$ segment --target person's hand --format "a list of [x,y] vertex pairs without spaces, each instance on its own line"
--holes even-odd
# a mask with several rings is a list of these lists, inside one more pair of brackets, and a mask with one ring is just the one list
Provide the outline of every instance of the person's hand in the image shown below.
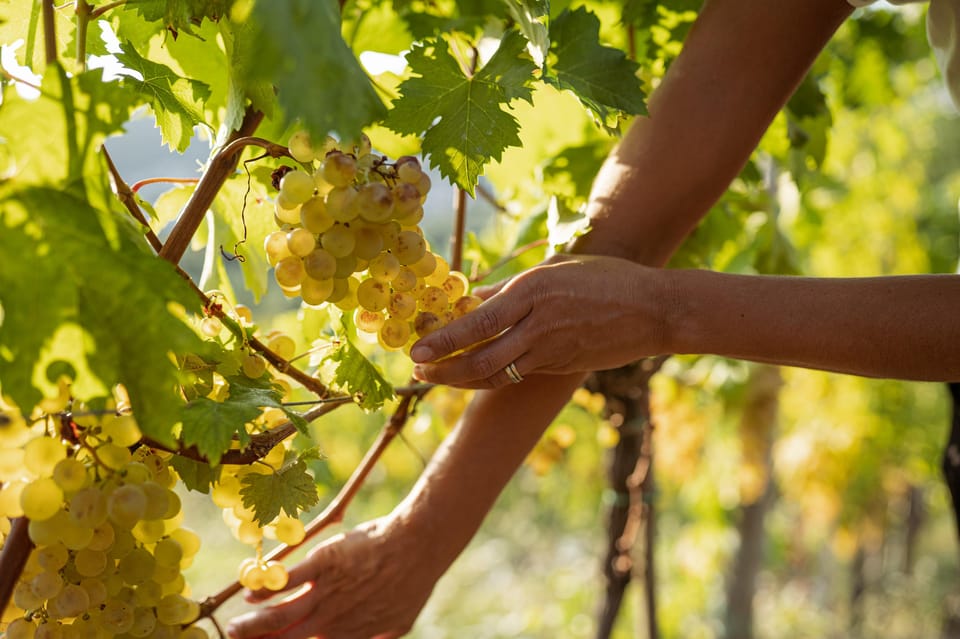
[[[431,543],[421,534],[409,528],[403,518],[392,515],[362,525],[346,533],[332,538],[312,549],[306,558],[290,570],[288,584],[284,592],[292,593],[281,601],[235,618],[229,623],[228,634],[235,639],[269,638],[274,639],[304,639],[310,637],[325,639],[391,639],[408,633],[447,564],[431,551]],[[246,593],[247,602],[262,602],[279,593],[258,591]]]
[[[642,357],[663,354],[666,342],[666,281],[662,270],[647,268],[624,259],[578,255],[565,255],[556,257],[505,282],[478,292],[485,300],[476,310],[419,340],[411,349],[411,357],[417,364],[413,373],[420,380],[470,388],[498,387],[517,381],[516,377],[539,373],[555,374],[599,370],[618,367]],[[515,366],[513,380],[505,368]]]

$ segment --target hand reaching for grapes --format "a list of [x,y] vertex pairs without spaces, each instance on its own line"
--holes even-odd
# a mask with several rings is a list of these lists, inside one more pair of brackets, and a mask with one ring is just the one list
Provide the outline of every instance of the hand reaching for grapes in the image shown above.
[[[400,637],[410,630],[419,612],[426,602],[436,581],[448,565],[431,548],[422,534],[416,534],[402,517],[391,515],[362,525],[345,534],[339,535],[312,549],[305,559],[290,570],[288,583],[283,592],[292,593],[283,600],[233,619],[227,633],[235,639],[266,637],[282,639],[304,639],[308,637],[327,639],[383,639]],[[247,600],[251,602],[265,601],[280,593],[262,590],[248,593]]]
[[571,373],[614,368],[643,357],[662,354],[667,344],[666,286],[662,271],[617,258],[566,255],[558,256],[511,279],[476,293],[486,299],[476,310],[419,340],[412,349],[411,356],[418,364],[413,374],[421,380],[469,388],[499,387],[533,373]]

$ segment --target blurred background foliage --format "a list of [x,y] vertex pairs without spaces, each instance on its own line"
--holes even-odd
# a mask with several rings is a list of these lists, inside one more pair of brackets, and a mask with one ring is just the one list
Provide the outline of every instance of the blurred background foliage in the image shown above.
[[[953,637],[960,612],[956,531],[939,465],[950,422],[944,385],[875,380],[795,369],[779,369],[710,357],[674,357],[653,379],[657,613],[663,637],[707,638],[747,636],[732,615],[731,597],[746,586],[754,606],[752,633],[758,637]],[[858,12],[839,31],[787,108],[778,116],[750,164],[677,255],[673,265],[747,273],[785,273],[832,277],[956,271],[959,243],[957,205],[960,194],[960,125],[924,36],[925,6],[879,6]],[[612,498],[603,470],[618,436],[617,422],[604,414],[602,397],[584,390],[563,410],[502,497],[476,539],[439,584],[411,637],[593,637],[601,597],[602,511]],[[543,84],[535,90],[534,105],[514,104],[524,143],[487,168],[478,200],[470,202],[466,271],[492,282],[542,260],[548,215],[578,208],[611,142],[571,96]],[[346,526],[386,513],[403,497],[470,397],[464,392],[436,388],[381,463],[348,513]],[[627,3],[634,27],[624,26],[620,3],[586,3],[602,18],[604,39],[635,51],[647,90],[655,88],[695,16],[696,2]],[[349,408],[327,416],[311,427],[326,457],[313,465],[327,500],[352,471],[385,419]],[[190,495],[187,522],[202,530],[207,549],[188,574],[198,597],[216,589],[248,549],[233,541],[209,500]],[[260,307],[261,321],[298,338],[304,351],[317,334],[317,312],[297,309],[274,290]],[[435,248],[445,246],[452,221],[452,192],[437,188],[423,225]],[[619,638],[642,636],[639,589],[633,586],[613,635]],[[409,378],[410,363],[369,350],[395,384]],[[745,547],[760,557],[749,584],[737,583],[736,560]],[[379,44],[357,25],[357,52]],[[370,134],[381,147],[399,143],[383,132]],[[759,515],[761,527],[748,535],[744,522]],[[132,150],[123,170],[139,171]],[[108,144],[116,154],[129,142],[120,138]],[[528,247],[508,263],[499,260],[519,247]],[[243,606],[236,600],[222,611],[225,617]],[[393,54],[404,46],[388,41]]]

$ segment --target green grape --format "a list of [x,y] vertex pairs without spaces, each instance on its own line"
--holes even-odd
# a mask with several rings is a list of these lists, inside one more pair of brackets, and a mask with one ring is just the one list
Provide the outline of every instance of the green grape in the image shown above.
[[39,624],[36,629],[34,637],[36,639],[64,639],[63,626],[59,621],[46,621]]
[[297,518],[284,515],[280,515],[275,526],[276,538],[281,542],[289,546],[295,546],[301,543],[305,537],[305,530],[302,522]]
[[142,434],[136,421],[132,415],[127,414],[125,415],[106,415],[101,422],[102,433],[114,443],[120,446],[128,447],[138,443],[142,439]]
[[64,444],[58,439],[52,437],[42,436],[29,441],[24,448],[24,454],[23,463],[25,468],[36,476],[43,477],[50,477],[57,463],[66,458],[67,454]]
[[422,174],[421,166],[419,161],[416,157],[410,156],[401,156],[396,161],[395,165],[397,176],[401,182],[405,182],[413,184],[417,184]]
[[312,162],[315,158],[315,154],[309,132],[301,130],[292,134],[287,145],[291,156],[297,161],[306,164]]
[[31,587],[35,595],[40,598],[47,600],[58,594],[63,587],[63,580],[58,572],[45,570],[34,576],[31,580]]
[[266,371],[266,363],[258,354],[250,353],[245,355],[241,361],[241,369],[244,375],[251,379],[259,379]]
[[79,584],[87,593],[91,607],[98,607],[105,602],[108,596],[106,586],[101,578],[84,578]]
[[394,292],[391,297],[388,306],[388,310],[391,317],[403,320],[407,320],[413,316],[417,309],[417,300],[410,292]]
[[130,461],[121,469],[121,475],[126,483],[142,484],[150,480],[153,474],[149,468],[141,462],[135,461]]
[[263,531],[260,525],[253,521],[242,521],[234,532],[237,539],[242,543],[250,545],[255,545],[261,541],[263,537]]
[[111,521],[122,528],[129,530],[143,517],[147,507],[147,497],[143,489],[135,484],[125,484],[115,489],[107,498],[107,507],[108,515]]
[[388,252],[382,252],[371,260],[368,266],[368,272],[369,276],[380,281],[389,282],[395,278],[399,273],[401,267],[399,262],[393,254]]
[[410,270],[419,278],[425,278],[430,275],[436,270],[437,264],[436,257],[430,251],[426,251],[421,258],[412,264],[409,265]]
[[162,519],[166,514],[168,510],[169,500],[169,491],[164,487],[152,481],[147,481],[140,485],[146,497],[146,504],[142,518],[146,520],[153,520]]
[[153,552],[156,561],[161,564],[179,566],[180,562],[183,558],[183,550],[179,543],[173,538],[167,537],[157,542]]
[[[442,256],[434,254],[435,263],[435,267],[432,273],[424,277],[426,283],[431,286],[442,287],[443,283],[450,274],[451,273],[449,265],[445,259]],[[464,284],[466,285],[467,281],[464,276]]]
[[440,285],[440,288],[446,292],[449,300],[454,304],[466,294],[468,286],[467,278],[461,273],[454,271],[448,275]]
[[[137,586],[135,590],[134,603],[139,607],[155,607],[159,602],[163,596],[161,583],[156,580],[157,569],[155,569],[153,578]],[[177,566],[176,573],[179,574],[179,566]],[[157,564],[157,568],[162,568],[161,564]]]
[[87,482],[87,467],[83,462],[73,457],[68,457],[65,459],[61,459],[53,469],[53,479],[64,493],[73,493],[81,489]]
[[296,343],[294,339],[288,335],[277,331],[270,334],[267,341],[267,347],[283,359],[290,359],[295,355],[296,349]]
[[419,180],[416,184],[417,188],[421,195],[421,198],[425,199],[429,192],[431,188],[431,180],[428,175],[429,174],[425,173],[421,173]]
[[68,516],[66,516],[60,529],[60,537],[65,546],[71,550],[78,550],[87,546],[93,538],[93,528],[80,525]]
[[196,533],[189,529],[185,528],[179,528],[170,534],[170,537],[179,543],[185,557],[189,558],[195,556],[199,551],[201,544],[200,538]]
[[151,609],[146,607],[137,607],[134,612],[134,620],[128,634],[134,637],[141,638],[149,636],[157,626],[157,617]]
[[22,617],[13,620],[7,627],[6,632],[6,639],[35,639],[35,634],[37,627],[33,622],[29,621]]
[[211,489],[211,498],[216,505],[222,508],[231,508],[236,505],[240,504],[241,500],[240,492],[241,488],[240,480],[235,476],[222,471],[220,479]]
[[58,510],[53,516],[44,520],[30,519],[28,527],[28,535],[35,545],[40,546],[45,546],[53,544],[59,541],[60,535],[60,528],[70,516],[63,510]]
[[70,583],[65,585],[61,590],[48,605],[53,607],[59,614],[62,617],[68,618],[77,616],[85,611],[90,605],[90,600],[86,590],[77,584]]
[[265,564],[263,572],[264,587],[269,590],[277,591],[281,590],[287,585],[289,578],[288,573],[284,565],[276,561],[270,561]]
[[[172,583],[181,576],[180,570],[182,566],[178,565],[169,565],[157,563],[154,569],[152,577],[153,582],[156,582],[159,586]],[[160,595],[164,594],[161,589]]]
[[136,547],[136,541],[129,529],[122,528],[118,529],[114,528],[114,542],[106,552],[111,559],[117,560],[122,558]]
[[286,288],[291,288],[299,286],[305,274],[303,263],[300,257],[291,256],[281,260],[275,265],[274,275],[275,279],[280,286]]
[[372,260],[380,254],[383,248],[383,239],[379,230],[375,227],[365,225],[355,229],[355,244],[354,253],[358,258],[366,260]]
[[433,313],[429,312],[419,312],[414,321],[414,330],[419,337],[423,337],[443,327],[445,323],[440,317]]
[[332,278],[324,279],[315,279],[309,276],[304,279],[301,285],[301,296],[306,304],[314,306],[319,305],[326,301],[333,291],[334,281]]
[[199,615],[199,608],[198,604],[178,594],[170,594],[162,598],[156,609],[157,618],[161,623],[169,625],[184,624],[193,622]]
[[397,239],[397,247],[395,253],[401,265],[409,265],[414,263],[421,259],[426,252],[426,244],[423,237],[414,231],[405,230],[399,233]]
[[0,522],[5,518],[14,518],[22,516],[23,512],[20,503],[20,496],[27,483],[26,481],[18,481],[14,480],[3,484],[0,488]]
[[357,298],[359,305],[365,309],[372,311],[380,311],[386,308],[390,299],[390,287],[384,282],[371,278],[362,281],[357,290]]
[[274,204],[275,221],[278,226],[298,223],[301,215],[301,204],[291,201],[289,197],[280,194],[277,198]]
[[38,608],[43,605],[44,600],[35,594],[29,581],[22,580],[17,582],[12,595],[12,600],[15,606],[26,611],[32,610]]
[[302,227],[314,234],[318,235],[324,232],[334,225],[336,220],[328,211],[323,197],[315,196],[310,199],[302,205],[300,212],[300,223]]
[[61,542],[57,542],[49,545],[37,548],[36,553],[36,558],[38,563],[44,570],[56,572],[65,566],[69,558],[69,551],[65,545]]
[[356,308],[354,315],[354,319],[357,329],[367,333],[376,333],[382,325],[385,319],[381,311],[372,311],[361,308]]
[[200,323],[200,331],[205,337],[214,338],[219,335],[223,327],[221,322],[217,317],[209,316],[202,319]]
[[327,182],[335,186],[346,186],[352,182],[356,176],[357,172],[357,163],[355,158],[351,155],[346,154],[339,151],[332,151],[325,156],[322,167],[323,175]]
[[410,327],[408,322],[397,318],[390,318],[385,321],[378,332],[379,342],[385,347],[391,350],[395,350],[403,347],[409,339],[411,335]]
[[424,215],[424,211],[422,206],[404,216],[397,219],[398,222],[404,230],[415,230],[423,219]]
[[315,248],[317,243],[314,234],[305,228],[301,227],[297,227],[288,232],[286,237],[288,248],[293,255],[301,258],[309,254]]
[[275,231],[266,236],[264,243],[264,248],[268,261],[271,266],[275,266],[282,260],[292,256],[287,241],[287,233],[283,231]]
[[133,625],[135,612],[135,607],[131,604],[116,598],[111,598],[103,605],[100,616],[100,622],[103,627],[114,634],[122,634],[128,632]]
[[303,265],[307,276],[319,280],[329,279],[333,277],[337,267],[337,258],[323,248],[317,248],[303,258]]
[[31,520],[42,521],[53,517],[60,509],[64,499],[63,492],[53,479],[44,477],[28,483],[23,489],[20,495],[20,504],[25,517]]
[[243,561],[240,566],[240,573],[238,581],[244,587],[254,591],[264,589],[265,573],[263,565],[256,559],[251,558]]
[[[98,486],[90,486],[79,491],[70,499],[69,510],[71,518],[75,523],[93,530],[100,526],[107,520],[107,504],[105,496]],[[96,536],[92,534],[91,539]]]
[[148,520],[138,521],[132,530],[132,532],[136,540],[143,544],[150,544],[159,540],[166,532],[166,526],[162,520]]
[[349,292],[349,279],[353,278],[336,278],[333,280],[334,284],[333,289],[327,301],[338,304],[348,296]]
[[340,258],[345,257],[353,252],[355,244],[354,232],[349,226],[342,224],[337,224],[330,229],[321,236],[321,244],[323,248],[335,257]]
[[358,193],[352,186],[343,186],[332,189],[326,196],[326,206],[328,215],[337,222],[343,223],[352,221],[358,216],[359,210],[354,206]]
[[88,577],[96,577],[103,573],[107,565],[107,557],[106,552],[84,548],[77,551],[74,558],[74,562],[78,572],[81,576]]
[[455,318],[461,317],[475,310],[483,301],[483,299],[474,295],[467,295],[461,297],[454,302],[452,306],[452,311]]
[[392,220],[384,224],[379,225],[378,229],[380,232],[383,239],[383,251],[396,251],[399,234],[402,230],[401,226],[396,220]]
[[336,264],[336,269],[333,275],[334,278],[346,278],[358,271],[358,259],[353,255],[348,255],[337,259]]
[[401,181],[394,186],[392,193],[394,201],[395,213],[398,218],[406,217],[421,208],[421,196],[415,185],[411,183]]
[[123,579],[125,583],[132,585],[138,585],[150,580],[153,575],[156,562],[152,554],[144,548],[135,548],[121,559],[117,565],[117,572]]
[[286,201],[297,205],[301,205],[314,195],[315,185],[312,176],[300,170],[295,170],[286,173],[281,179],[280,184],[280,194]]
[[390,283],[394,291],[399,292],[410,292],[414,290],[418,283],[418,279],[415,273],[407,266],[403,266],[399,270],[397,274]]
[[178,639],[209,639],[208,633],[203,629],[196,626],[192,626],[185,629],[180,634]]
[[97,457],[98,461],[108,468],[114,470],[120,470],[131,461],[132,456],[128,448],[112,443],[107,443],[100,446],[96,449]]
[[[105,521],[93,528],[93,535],[87,548],[91,550],[106,551],[113,545],[115,538],[115,534],[113,526],[109,522]],[[106,501],[104,497],[104,514],[106,511]]]
[[350,205],[366,221],[373,223],[384,223],[390,220],[394,213],[394,204],[393,195],[389,187],[379,182],[371,182],[360,187],[357,196]]
[[428,286],[418,298],[418,305],[420,310],[432,313],[438,316],[442,316],[447,309],[449,304],[449,300],[445,291],[439,287]]

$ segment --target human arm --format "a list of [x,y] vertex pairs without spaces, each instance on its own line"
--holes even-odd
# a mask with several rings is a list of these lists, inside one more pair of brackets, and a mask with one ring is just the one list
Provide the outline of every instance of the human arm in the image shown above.
[[[650,100],[650,118],[638,118],[603,166],[594,183],[587,211],[591,220],[591,232],[578,240],[571,252],[622,257],[645,265],[662,266],[740,171],[775,114],[788,99],[827,40],[852,9],[844,0],[784,2],[706,2],[681,52]],[[535,325],[523,311],[530,308],[530,300],[504,286],[476,311],[419,341],[411,354],[416,362],[431,362],[510,329],[505,335],[454,360],[419,369],[425,380],[478,387],[497,386],[510,382],[502,369],[514,361],[522,375],[532,371],[550,371],[567,365],[584,370],[614,366],[622,361],[603,361],[604,353],[567,339],[577,331],[552,333],[542,330],[560,320]],[[571,297],[587,296],[604,282],[572,282],[553,292],[565,303],[554,308],[549,318],[563,315],[563,323],[603,335],[620,330],[619,316],[588,304],[569,304]],[[594,340],[593,346],[599,349],[609,344],[606,340]]]

